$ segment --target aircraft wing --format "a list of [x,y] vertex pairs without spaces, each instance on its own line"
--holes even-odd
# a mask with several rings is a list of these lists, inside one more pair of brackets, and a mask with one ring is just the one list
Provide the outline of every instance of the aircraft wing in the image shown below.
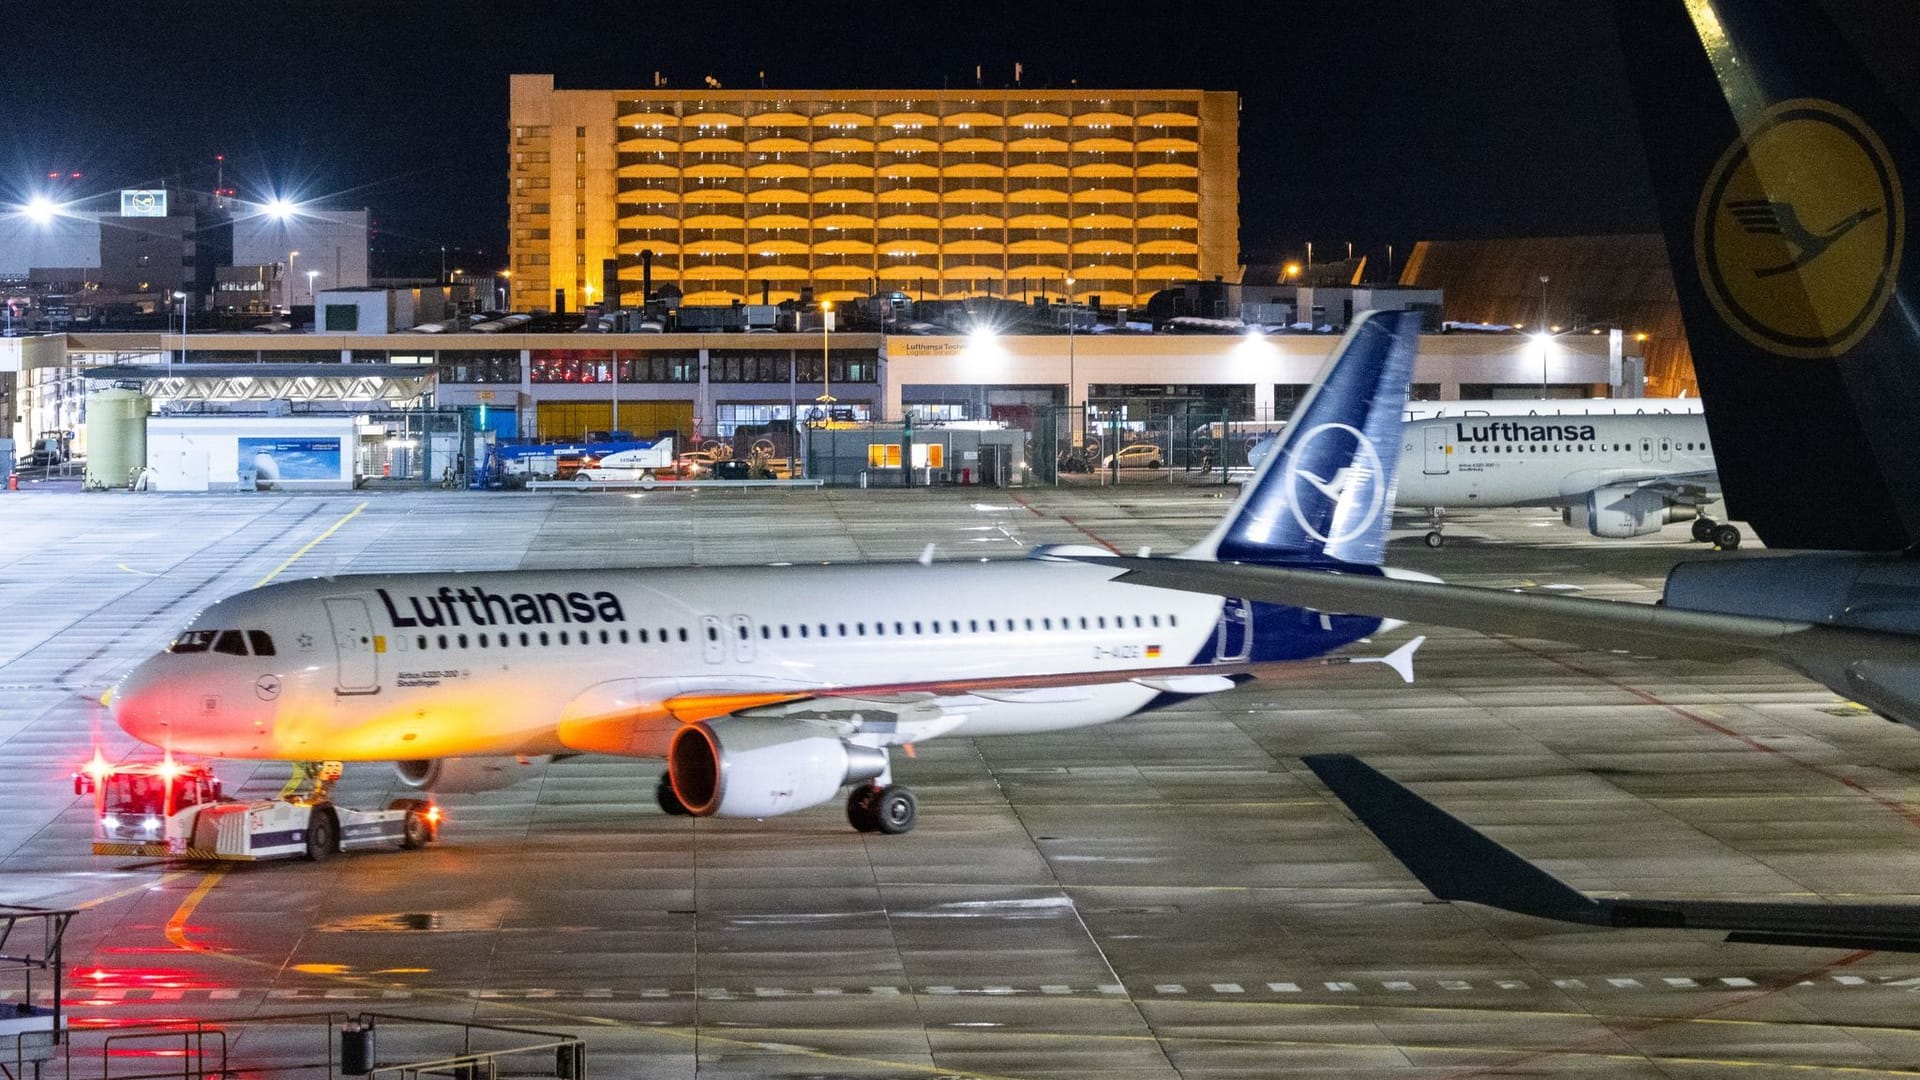
[[1334,656],[1292,661],[1192,665],[833,686],[779,685],[764,679],[699,679],[696,685],[679,686],[642,679],[617,679],[588,688],[566,706],[558,727],[558,739],[573,751],[662,758],[673,735],[683,725],[742,716],[806,719],[843,727],[872,722],[893,723],[916,739],[930,738],[954,726],[941,718],[958,716],[987,702],[1062,702],[1083,699],[1094,686],[1132,683],[1158,692],[1197,695],[1223,691],[1248,678],[1270,681],[1298,677],[1340,666],[1379,663],[1392,669],[1403,681],[1412,682],[1412,656],[1425,639],[1417,637],[1384,656]]
[[1727,941],[1832,948],[1920,952],[1920,907],[1909,905],[1847,905],[1818,902],[1720,901],[1682,899],[1596,898],[1580,892],[1349,754],[1320,754],[1301,759],[1428,890],[1441,900],[1470,902],[1530,916],[1589,925],[1623,928],[1701,929],[1730,931]]
[[1640,483],[1637,487],[1660,492],[1673,502],[1682,505],[1699,506],[1717,501],[1720,496],[1720,486],[1717,472],[1709,470],[1682,474],[1669,474],[1649,479]]
[[1568,642],[1597,649],[1719,662],[1755,657],[1914,661],[1916,647],[1911,637],[1789,620],[1686,610],[1669,607],[1395,579],[1380,576],[1177,558],[1088,557],[1084,560],[1124,570],[1117,580],[1145,586],[1245,598],[1329,612],[1350,613],[1476,630],[1486,633]]

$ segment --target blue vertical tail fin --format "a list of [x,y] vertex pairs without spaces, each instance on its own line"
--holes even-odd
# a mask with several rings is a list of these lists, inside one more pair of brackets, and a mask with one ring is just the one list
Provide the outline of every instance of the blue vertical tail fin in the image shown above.
[[1275,450],[1267,456],[1230,510],[1204,541],[1182,554],[1187,558],[1253,562],[1336,562],[1378,565],[1383,562],[1401,443],[1401,428],[1417,346],[1420,316],[1413,312],[1371,312],[1360,315],[1320,372],[1311,390],[1292,416]]

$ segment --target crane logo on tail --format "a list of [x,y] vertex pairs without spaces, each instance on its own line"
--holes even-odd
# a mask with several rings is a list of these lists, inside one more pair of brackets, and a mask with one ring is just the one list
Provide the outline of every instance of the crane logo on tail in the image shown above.
[[1722,319],[1749,341],[1775,354],[1804,358],[1836,358],[1856,345],[1875,325],[1895,287],[1904,241],[1904,204],[1899,178],[1885,144],[1857,115],[1828,101],[1802,98],[1780,102],[1766,110],[1721,157],[1704,189],[1695,224],[1695,253],[1705,291]]
[[[1331,421],[1305,431],[1287,465],[1286,488],[1288,506],[1301,531],[1323,544],[1336,545],[1350,541],[1364,534],[1382,511],[1386,496],[1383,484],[1384,468],[1373,442],[1356,427]],[[1336,460],[1344,463],[1323,477],[1309,464],[1317,459]],[[1318,448],[1323,440],[1334,440],[1334,445],[1347,449],[1343,454],[1325,454]]]

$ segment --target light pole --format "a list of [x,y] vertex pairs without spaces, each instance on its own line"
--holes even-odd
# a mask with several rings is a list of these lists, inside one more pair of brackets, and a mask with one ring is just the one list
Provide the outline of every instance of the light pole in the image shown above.
[[831,301],[822,301],[820,306],[822,315],[822,378],[823,393],[816,399],[823,407],[825,420],[830,423],[832,406],[837,400],[831,395],[830,378],[830,349],[829,336],[833,321],[833,306]]
[[309,282],[309,301],[310,307],[316,303],[315,288],[315,279],[320,275],[320,271],[316,270],[310,270],[305,272]]
[[1067,401],[1069,412],[1070,442],[1076,449],[1084,444],[1084,432],[1083,417],[1078,417],[1075,410],[1075,316],[1073,291],[1076,279],[1069,274],[1066,278],[1069,349],[1069,381],[1067,389]]
[[288,255],[287,266],[287,277],[282,283],[283,302],[289,313],[291,312],[293,295],[291,291],[291,281],[293,277],[295,261],[300,252],[296,250],[291,250]]
[[1550,329],[1547,316],[1547,287],[1550,279],[1548,275],[1542,274],[1538,278],[1541,288],[1541,311],[1539,340],[1541,346],[1542,368],[1541,396],[1543,400],[1547,398],[1548,374],[1548,348]]
[[[180,362],[183,367],[186,363],[187,337],[187,323],[188,311],[187,304],[188,294],[183,291],[176,291],[171,294],[173,299],[178,301],[180,306]],[[173,375],[172,355],[169,351],[169,377]]]
[[510,285],[511,269],[501,269],[498,275],[502,282],[497,288],[501,310],[508,310],[508,293]]

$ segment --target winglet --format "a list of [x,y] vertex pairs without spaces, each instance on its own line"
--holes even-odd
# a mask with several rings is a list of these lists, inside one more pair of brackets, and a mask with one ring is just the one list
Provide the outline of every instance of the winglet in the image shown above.
[[1306,755],[1302,760],[1421,883],[1440,900],[1464,901],[1534,916],[1595,925],[1610,925],[1607,906],[1577,891],[1349,754]]
[[1402,678],[1403,682],[1410,684],[1414,683],[1413,661],[1414,655],[1427,639],[1425,634],[1414,638],[1385,656],[1375,657],[1354,657],[1353,663],[1379,663],[1387,666]]

